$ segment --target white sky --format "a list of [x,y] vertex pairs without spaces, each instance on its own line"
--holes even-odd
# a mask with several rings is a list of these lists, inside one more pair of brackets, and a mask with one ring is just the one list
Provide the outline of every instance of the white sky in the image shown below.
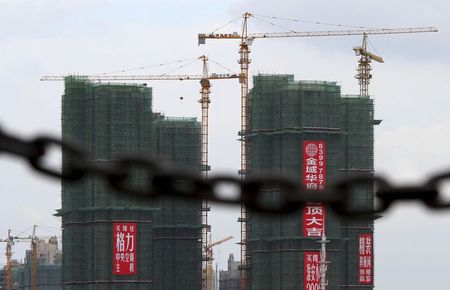
[[[207,41],[206,45],[198,47],[196,37],[199,32],[211,32],[247,11],[254,14],[371,27],[395,27],[438,26],[440,33],[371,37],[372,49],[383,56],[385,64],[373,64],[373,78],[370,89],[376,103],[376,117],[384,121],[376,130],[375,149],[376,169],[397,182],[420,182],[432,173],[449,168],[450,158],[450,100],[450,58],[447,52],[450,48],[449,2],[442,0],[419,1],[415,0],[373,0],[311,1],[301,0],[205,1],[124,1],[0,0],[0,126],[5,130],[27,137],[43,132],[56,135],[60,133],[60,97],[63,92],[62,83],[39,82],[41,75],[77,73],[84,74],[107,72],[195,57],[205,53],[212,59],[237,72],[238,46],[236,41]],[[447,262],[450,258],[450,250],[446,246],[450,238],[450,213],[432,214],[418,206],[399,206],[376,224],[375,240],[376,252],[376,289],[447,289]],[[294,73],[297,79],[334,80],[340,83],[344,94],[358,94],[357,82],[354,77],[357,60],[351,48],[361,42],[359,37],[332,38],[255,40],[252,50],[251,73]],[[4,238],[9,227],[16,235],[35,224],[43,226],[38,234],[47,235],[55,232],[61,221],[51,215],[60,207],[60,184],[35,174],[24,164],[8,156],[0,158],[0,181],[3,200],[0,222],[0,237]],[[239,166],[239,145],[236,140],[239,127],[239,86],[236,81],[213,82],[210,127],[210,158],[213,172],[235,173]],[[148,82],[154,89],[154,110],[171,115],[200,116],[198,82]],[[239,238],[238,208],[215,207],[211,217],[214,241],[230,234],[237,238],[215,248],[215,256],[221,268],[225,267],[228,254],[232,252],[239,258],[237,242]],[[270,20],[298,31],[338,29],[334,27]],[[270,25],[252,18],[250,32],[279,31]],[[200,74],[200,63],[181,69],[179,73]],[[220,31],[226,32],[240,31],[240,20]],[[21,258],[27,245],[15,248],[15,257]],[[151,74],[165,72],[153,69],[129,72]],[[211,62],[210,72],[227,72]],[[2,254],[0,264],[5,260]]]

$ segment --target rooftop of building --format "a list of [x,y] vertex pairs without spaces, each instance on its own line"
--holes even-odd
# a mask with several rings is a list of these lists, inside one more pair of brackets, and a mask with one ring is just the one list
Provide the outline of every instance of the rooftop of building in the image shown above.
[[132,83],[110,82],[105,82],[97,81],[84,75],[69,75],[64,78],[65,83],[66,85],[71,83],[72,84],[76,83],[89,85],[97,87],[105,86],[112,87],[118,87],[122,88],[126,87],[143,88],[147,88],[151,90],[152,88],[147,86],[147,83]]
[[300,84],[303,85],[322,85],[339,86],[338,82],[336,81],[332,81],[310,80],[295,80],[295,78],[294,74],[260,74],[253,76],[254,83],[256,81],[265,81],[269,82],[271,81]]

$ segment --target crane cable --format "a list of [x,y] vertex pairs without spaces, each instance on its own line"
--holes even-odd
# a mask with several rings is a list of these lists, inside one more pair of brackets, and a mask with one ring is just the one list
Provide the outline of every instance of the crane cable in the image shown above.
[[235,72],[221,64],[208,57],[208,60],[221,67],[225,69],[226,70],[227,70],[233,74],[235,74]]
[[45,231],[50,234],[53,235],[57,236],[58,239],[61,235],[61,231],[62,232],[61,228],[54,227],[48,226],[35,225],[37,226],[35,227]]
[[213,31],[212,32],[211,34],[213,34],[225,27],[234,22],[240,19],[243,16],[240,16],[236,18],[221,26]]
[[375,52],[376,54],[380,56],[381,55],[377,50],[374,45],[371,41],[369,37],[367,37],[368,42],[371,47]]
[[130,72],[128,71],[140,70],[150,68],[159,67],[163,66],[168,65],[185,62],[192,60],[196,60],[199,58],[197,57],[193,58],[190,58],[179,60],[163,63],[150,65],[143,66],[126,69],[124,69],[113,71],[95,74],[94,73],[95,76],[106,75],[115,73]]
[[168,74],[178,70],[187,66],[195,62],[201,58],[199,57],[196,58],[192,61],[190,62],[177,67],[177,68],[170,70],[164,73],[159,75],[159,76],[163,76],[168,75]]
[[270,24],[270,25],[278,27],[291,32],[298,32],[291,29],[274,23],[260,18],[253,15],[252,16],[252,17],[266,23]]
[[[189,65],[201,59],[201,57],[197,57],[193,58],[189,58],[175,61],[158,64],[146,66],[137,67],[128,69],[124,69],[115,71],[106,72],[104,73],[94,74],[94,76],[106,75],[115,73],[126,72],[136,70],[140,70],[153,67],[158,67],[166,65],[174,64],[176,63],[187,62],[175,68],[159,75],[160,76],[165,76],[176,71]],[[208,57],[208,61],[209,60],[219,66],[234,74],[235,72]]]
[[255,16],[263,17],[266,18],[270,18],[280,20],[285,20],[289,21],[305,23],[312,24],[323,25],[341,27],[355,28],[364,29],[375,29],[372,27],[359,26],[351,25],[341,24],[322,22],[316,21],[312,21],[296,19],[279,17],[253,14],[252,15],[255,19],[256,17]]
[[26,229],[20,233],[14,236],[15,237],[21,237],[22,235],[23,234],[28,231],[32,229],[34,226],[32,226]]

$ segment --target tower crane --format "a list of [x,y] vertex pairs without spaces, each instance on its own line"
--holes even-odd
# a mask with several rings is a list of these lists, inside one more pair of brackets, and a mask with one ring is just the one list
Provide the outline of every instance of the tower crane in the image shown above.
[[208,265],[207,270],[204,271],[208,271],[202,275],[205,277],[208,279],[202,280],[202,288],[208,290],[215,290],[214,286],[212,262],[214,260],[213,256],[213,252],[212,248],[216,246],[234,238],[233,236],[229,236],[227,237],[211,243],[207,245],[204,251],[206,254],[206,258]]
[[12,290],[12,279],[13,281],[12,274],[12,247],[14,244],[13,238],[11,235],[11,229],[8,229],[8,233],[6,239],[0,239],[0,242],[5,242],[6,244],[6,253],[5,251],[6,259],[6,290]]
[[360,88],[360,96],[369,96],[368,92],[370,80],[372,77],[371,70],[371,66],[370,64],[372,60],[376,61],[380,63],[385,63],[382,57],[372,53],[367,50],[367,34],[363,34],[362,46],[352,48],[355,52],[356,56],[360,56],[358,63],[357,72],[355,77],[358,81]]
[[[239,132],[241,144],[241,163],[240,170],[241,178],[244,179],[249,167],[248,152],[248,141],[246,136],[248,125],[248,115],[249,67],[251,61],[249,57],[251,45],[255,39],[278,38],[305,37],[326,37],[335,36],[368,35],[395,34],[414,33],[435,32],[439,31],[434,27],[401,28],[365,29],[332,30],[326,31],[312,31],[298,32],[294,31],[286,32],[254,33],[248,33],[248,19],[255,16],[247,11],[242,15],[243,20],[242,25],[241,34],[236,33],[202,33],[198,34],[198,45],[205,44],[207,39],[231,39],[240,40],[239,49],[240,57],[238,61],[240,65],[241,75],[240,81],[241,87],[241,127]],[[250,229],[247,225],[250,215],[246,208],[242,203],[241,208],[241,216],[238,220],[241,224],[241,268],[241,290],[248,290],[247,276],[248,277],[247,271],[251,263],[250,256],[247,252],[247,238]]]
[[37,281],[36,277],[37,273],[37,247],[38,239],[36,235],[36,225],[34,225],[32,234],[31,239],[31,290],[36,290]]
[[12,230],[8,229],[8,234],[6,239],[0,239],[0,242],[6,242],[6,257],[7,261],[6,266],[6,290],[12,290],[13,280],[13,275],[12,270],[13,272],[12,255],[12,247],[15,241],[20,241],[31,240],[31,290],[36,290],[36,283],[37,261],[37,241],[38,239],[36,235],[36,225],[34,225],[32,235],[27,237],[20,237],[11,235],[11,231]]
[[[94,81],[145,81],[149,80],[168,81],[174,81],[195,80],[200,81],[201,88],[200,91],[201,96],[199,102],[201,105],[202,114],[201,125],[201,166],[202,166],[201,170],[203,178],[207,179],[209,169],[208,160],[208,134],[209,112],[211,80],[241,79],[243,75],[237,74],[225,74],[209,73],[208,66],[208,57],[204,55],[197,58],[202,61],[202,75],[164,75],[166,74],[158,75],[92,75],[82,76],[83,78]],[[203,249],[202,258],[202,280],[207,282],[207,278],[206,274],[213,265],[208,264],[206,249],[208,248],[208,233],[210,230],[208,223],[208,213],[210,209],[206,200],[205,199],[202,203],[202,251]],[[44,81],[64,81],[65,76],[44,76],[39,80]]]

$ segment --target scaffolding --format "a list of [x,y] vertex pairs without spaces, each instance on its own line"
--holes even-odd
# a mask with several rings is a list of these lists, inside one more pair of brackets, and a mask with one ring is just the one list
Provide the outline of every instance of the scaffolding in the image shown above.
[[[304,140],[322,140],[326,142],[326,178],[327,184],[352,171],[373,172],[373,103],[370,98],[357,96],[341,96],[340,87],[336,82],[314,81],[295,81],[293,75],[256,75],[253,80],[254,86],[250,92],[249,130],[246,136],[249,140],[250,176],[270,173],[301,179],[303,162],[302,145]],[[249,273],[250,289],[266,290],[303,289],[303,256],[305,251],[320,251],[320,245],[316,239],[303,237],[302,210],[287,216],[269,216],[251,212],[250,235],[247,240],[251,263]],[[327,231],[327,259],[330,263],[327,270],[328,290],[341,289],[353,289],[349,285],[358,285],[357,274],[357,238],[359,234],[373,232],[373,218],[343,219],[327,209],[326,227]],[[373,201],[371,185],[362,185],[354,194],[354,206],[370,206]],[[272,195],[268,194],[266,198],[276,200],[276,195],[281,189],[271,188]]]
[[[80,183],[74,184],[62,181],[62,207],[57,214],[62,216],[63,236],[63,283],[65,289],[193,289],[201,284],[201,250],[198,244],[201,212],[200,205],[174,199],[162,199],[156,201],[141,197],[123,195],[106,186],[99,177],[88,177]],[[111,160],[124,153],[136,153],[171,161],[178,166],[188,166],[200,170],[200,125],[194,118],[186,119],[167,118],[152,112],[152,89],[143,85],[90,83],[84,77],[71,77],[65,78],[65,92],[62,99],[62,138],[75,138],[89,150],[91,160]],[[113,232],[112,226],[113,222],[128,222],[137,224],[137,275],[114,275],[112,270],[113,252],[112,238]],[[135,186],[146,184],[145,174],[137,170],[131,179]],[[63,153],[63,169],[66,160]],[[176,267],[168,269],[176,263]]]
[[[156,201],[160,212],[155,216],[154,237],[154,247],[155,257],[160,263],[154,273],[154,289],[201,289],[201,266],[202,260],[201,233],[202,225],[201,221],[202,205],[201,201],[189,201],[170,198],[161,198]],[[200,172],[201,166],[201,144],[200,123],[194,118],[173,118],[161,117],[156,119],[154,123],[156,144],[155,149],[159,157],[174,163],[179,167]]]
[[[61,276],[62,276],[62,264],[51,264],[43,265],[39,264],[37,268],[36,290],[62,290]],[[31,264],[25,264],[25,267],[19,268],[19,274],[17,286],[16,290],[31,290],[32,288],[30,284],[31,278]]]
[[[63,290],[61,281],[62,273],[62,266],[59,260],[54,263],[48,263],[44,261],[46,259],[41,259],[38,263],[36,270],[36,290]],[[14,268],[12,270],[13,290],[32,290],[32,263],[31,252],[29,249],[26,253],[25,263],[20,263],[13,259]],[[0,289],[6,289],[6,283],[5,279],[6,271],[5,267],[0,270]]]

